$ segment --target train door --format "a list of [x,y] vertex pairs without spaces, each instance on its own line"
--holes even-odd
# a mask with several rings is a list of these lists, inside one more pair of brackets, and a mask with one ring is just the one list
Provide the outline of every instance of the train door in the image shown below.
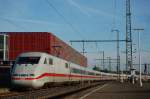
[[52,59],[51,57],[48,59],[49,63],[49,68],[50,66],[49,72],[51,76],[51,81],[54,82],[55,82],[55,69],[53,57]]
[[66,81],[70,80],[70,63],[66,62],[65,65],[65,71],[64,75],[65,73],[69,76],[66,76],[64,80]]
[[68,63],[69,65],[68,71],[69,75],[69,81],[72,81],[71,72],[71,63]]

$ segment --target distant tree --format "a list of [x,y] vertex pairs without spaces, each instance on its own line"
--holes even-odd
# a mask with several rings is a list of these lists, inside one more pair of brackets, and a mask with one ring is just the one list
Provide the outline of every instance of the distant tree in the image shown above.
[[135,71],[135,74],[138,75],[139,75],[139,71]]
[[94,65],[93,70],[100,71],[101,71],[99,67],[95,66]]
[[130,74],[130,71],[125,71],[124,69],[123,73],[126,74]]
[[110,72],[106,69],[105,69],[102,71],[107,73]]

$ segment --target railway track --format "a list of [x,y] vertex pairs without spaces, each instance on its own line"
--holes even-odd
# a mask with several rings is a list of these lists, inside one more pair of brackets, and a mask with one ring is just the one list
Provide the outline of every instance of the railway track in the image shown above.
[[43,89],[36,90],[30,91],[16,92],[12,91],[8,93],[6,93],[0,94],[0,99],[38,99],[36,98],[40,99],[44,99],[46,98],[53,99],[57,99],[61,97],[65,97],[65,96],[73,94],[77,92],[79,92],[85,90],[89,88],[95,87],[96,86],[105,84],[107,82],[96,82],[98,83],[93,83],[89,85],[90,84],[84,84],[84,87],[83,85],[81,86],[82,85],[71,86],[67,86],[55,87]]

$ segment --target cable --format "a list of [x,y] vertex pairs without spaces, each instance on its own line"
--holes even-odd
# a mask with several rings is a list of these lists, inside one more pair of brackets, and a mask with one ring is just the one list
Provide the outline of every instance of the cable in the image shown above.
[[81,34],[68,20],[63,16],[63,13],[62,15],[54,5],[53,7],[53,4],[48,0],[46,0],[49,6],[54,9],[59,16],[63,19],[66,24],[68,24],[68,26],[70,26],[74,32],[79,34],[78,37],[80,35],[81,38],[82,36],[82,40],[84,38],[82,34],[81,36]]
[[8,22],[9,23],[16,26],[16,27],[20,28],[24,30],[27,30],[25,28],[13,22],[12,20],[5,18],[0,17],[0,19],[1,19]]

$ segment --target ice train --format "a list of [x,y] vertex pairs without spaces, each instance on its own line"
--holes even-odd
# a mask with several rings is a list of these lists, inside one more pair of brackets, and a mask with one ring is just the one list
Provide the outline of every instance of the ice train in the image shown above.
[[79,82],[90,81],[109,80],[115,80],[117,79],[117,75],[115,74],[105,73],[92,70],[86,68],[73,63],[65,60],[58,57],[53,56],[49,54],[41,52],[26,52],[28,53],[23,53],[17,57],[16,61],[14,65],[11,70],[11,81],[13,86],[29,87],[34,88],[40,88],[44,86],[45,84],[56,83],[62,83]]

